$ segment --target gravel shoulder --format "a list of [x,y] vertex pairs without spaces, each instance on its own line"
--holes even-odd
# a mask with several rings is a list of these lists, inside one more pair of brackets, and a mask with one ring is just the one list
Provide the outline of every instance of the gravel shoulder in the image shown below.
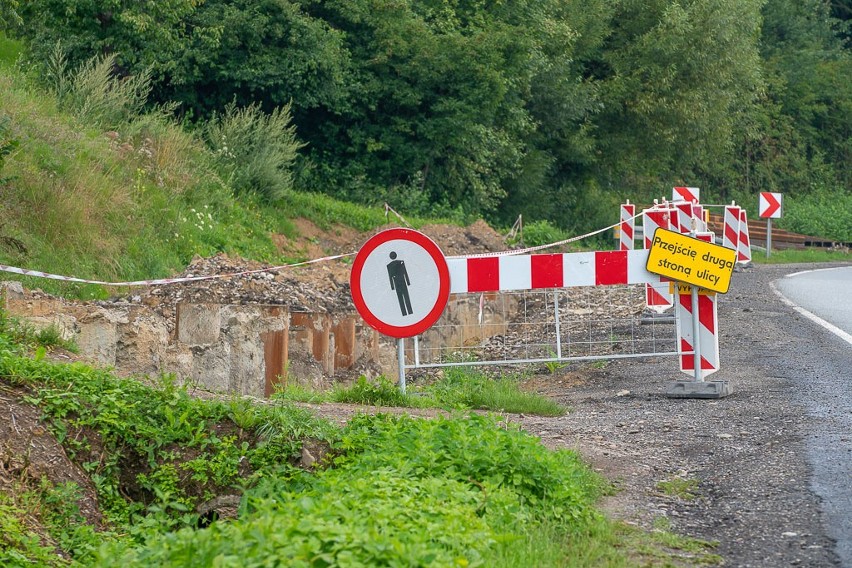
[[[815,400],[811,381],[828,381],[845,360],[847,370],[852,356],[843,342],[832,342],[823,331],[797,314],[770,290],[770,282],[787,274],[817,267],[813,265],[760,265],[735,273],[731,291],[719,299],[721,370],[709,379],[730,381],[734,394],[720,400],[674,399],[664,397],[666,382],[687,377],[677,371],[675,359],[620,360],[587,374],[585,381],[561,388],[557,378],[539,390],[567,405],[572,411],[560,418],[521,417],[522,425],[550,446],[574,448],[622,490],[603,504],[611,515],[649,529],[662,520],[677,534],[716,542],[725,566],[762,567],[789,566],[841,566],[837,552],[849,537],[839,533],[849,523],[852,507],[843,510],[829,490],[837,483],[841,494],[848,497],[849,469],[834,479],[820,466],[815,474],[811,463],[821,463],[821,447],[830,446],[838,452],[850,447],[848,429],[842,441],[834,430],[838,413],[850,414],[849,399],[828,411]],[[660,490],[658,482],[679,479],[695,484],[694,499],[684,499]],[[842,469],[838,462],[824,459],[836,469]],[[827,393],[818,391],[837,400],[837,392]]]

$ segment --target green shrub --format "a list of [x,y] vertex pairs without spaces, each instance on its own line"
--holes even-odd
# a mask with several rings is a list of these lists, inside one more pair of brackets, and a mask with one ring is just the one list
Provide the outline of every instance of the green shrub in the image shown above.
[[846,190],[840,189],[832,190],[824,189],[808,195],[785,197],[784,202],[784,217],[778,222],[778,226],[791,231],[807,235],[826,238],[844,242],[852,242],[852,193]]
[[252,567],[277,565],[300,566],[474,566],[482,564],[480,551],[494,542],[495,536],[486,523],[475,514],[482,498],[481,494],[466,484],[438,478],[408,480],[395,471],[379,470],[360,478],[354,478],[342,472],[331,472],[306,491],[290,491],[284,486],[275,487],[273,498],[253,501],[249,514],[238,522],[218,523],[200,532],[186,529],[153,541],[146,547],[120,552],[105,547],[97,566],[133,565],[146,566],[199,566]]
[[400,391],[398,386],[382,375],[374,380],[368,380],[363,374],[352,386],[337,388],[332,394],[332,400],[336,402],[382,406],[400,406],[405,407],[412,406],[410,399]]
[[297,140],[294,127],[291,123],[290,106],[276,108],[271,114],[264,113],[259,105],[254,104],[240,109],[233,103],[227,106],[223,114],[215,114],[205,126],[205,135],[223,175],[235,191],[243,193],[256,193],[268,202],[279,200],[293,185],[293,167],[299,150],[303,145]]
[[60,42],[57,42],[44,65],[45,69],[42,81],[48,85],[62,105],[76,115],[79,120],[106,128],[115,128],[128,122],[141,114],[151,90],[151,78],[148,72],[121,78],[115,75],[117,62],[115,54],[92,57],[73,70],[69,70],[65,52]]
[[[572,452],[550,452],[535,438],[485,417],[425,420],[402,417],[360,415],[351,421],[335,451],[344,453],[331,468],[309,475],[304,472],[266,478],[245,494],[239,520],[216,524],[202,530],[185,529],[150,539],[144,546],[132,548],[123,543],[103,546],[96,566],[130,565],[159,566],[266,566],[284,562],[289,566],[499,566],[499,560],[517,557],[505,552],[524,545],[538,525],[553,527],[546,542],[536,541],[556,558],[551,565],[559,565],[568,554],[565,536],[585,534],[602,520],[592,508],[592,501],[600,490],[600,482]],[[534,550],[526,559],[538,558]]]
[[531,247],[554,243],[567,239],[568,237],[566,233],[545,220],[540,220],[524,225],[522,233],[520,237],[522,245]]
[[355,416],[345,429],[338,449],[346,454],[339,460],[339,465],[362,475],[381,468],[392,467],[411,477],[426,477],[442,475],[460,481],[473,481],[506,488],[519,495],[521,502],[534,508],[545,517],[578,526],[588,524],[595,516],[591,503],[601,490],[599,479],[583,465],[576,454],[567,450],[549,451],[541,443],[512,424],[498,424],[495,418],[476,415],[453,419],[441,417],[429,420],[421,420],[405,416],[380,416]]

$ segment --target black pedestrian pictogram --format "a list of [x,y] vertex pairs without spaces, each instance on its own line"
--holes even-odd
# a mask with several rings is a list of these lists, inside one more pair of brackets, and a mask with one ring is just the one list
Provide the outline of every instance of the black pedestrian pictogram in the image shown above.
[[391,290],[396,290],[402,316],[410,315],[413,313],[408,288],[411,284],[405,265],[404,260],[396,260],[397,254],[393,250],[390,254],[391,261],[387,266]]

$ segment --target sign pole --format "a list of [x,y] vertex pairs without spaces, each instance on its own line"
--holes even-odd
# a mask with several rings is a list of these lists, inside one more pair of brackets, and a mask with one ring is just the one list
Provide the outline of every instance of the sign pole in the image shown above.
[[767,220],[767,230],[766,253],[766,258],[770,258],[771,252],[771,240],[772,220],[770,216]]
[[699,314],[699,298],[698,287],[692,285],[691,290],[692,318],[693,334],[693,346],[694,354],[693,358],[694,374],[694,378],[696,382],[702,382],[703,380],[701,369],[700,327]]
[[404,338],[398,338],[398,370],[399,388],[401,393],[405,395],[406,389],[405,365],[404,342]]
[[[701,363],[700,334],[699,303],[699,298],[698,287],[694,285],[691,288],[692,322],[693,332],[693,349],[694,353],[693,358],[694,376],[695,382],[702,382]],[[690,233],[691,238],[696,238],[697,233],[696,220],[693,214],[692,221],[692,227]]]

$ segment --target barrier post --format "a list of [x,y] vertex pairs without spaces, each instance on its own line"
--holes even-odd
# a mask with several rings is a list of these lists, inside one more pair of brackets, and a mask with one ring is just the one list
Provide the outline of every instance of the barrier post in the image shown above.
[[554,289],[553,296],[554,294],[554,312],[555,324],[556,346],[556,354],[557,360],[562,360],[562,352],[561,327],[559,309],[559,293],[557,289]]
[[[691,289],[692,320],[693,334],[693,346],[694,356],[693,354],[694,380],[697,382],[703,382],[701,366],[700,329],[698,287],[693,285]],[[689,234],[695,239],[697,234],[696,220],[693,215],[693,225]]]
[[694,356],[693,354],[694,379],[697,383],[703,381],[701,366],[701,353],[699,309],[698,287],[692,285],[691,290],[692,318],[693,336],[693,346]]

